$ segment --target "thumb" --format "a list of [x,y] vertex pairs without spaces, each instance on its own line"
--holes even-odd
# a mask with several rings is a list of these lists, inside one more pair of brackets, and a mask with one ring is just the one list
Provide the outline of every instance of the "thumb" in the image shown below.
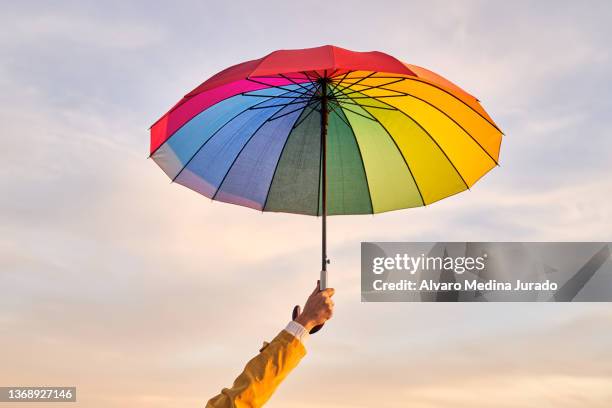
[[317,280],[317,282],[314,290],[311,294],[311,296],[317,294],[320,290],[320,280]]

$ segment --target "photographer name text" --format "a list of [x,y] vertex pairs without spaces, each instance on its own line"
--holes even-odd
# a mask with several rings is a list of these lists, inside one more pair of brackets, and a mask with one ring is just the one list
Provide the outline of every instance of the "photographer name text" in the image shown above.
[[382,280],[374,280],[372,287],[374,291],[434,291],[438,292],[443,291],[554,291],[558,289],[558,284],[548,280],[536,282],[532,282],[517,280],[513,282],[505,282],[493,280],[483,281],[476,279],[459,282],[441,282],[431,279],[424,279],[419,282],[410,280],[403,279],[395,282],[386,282]]

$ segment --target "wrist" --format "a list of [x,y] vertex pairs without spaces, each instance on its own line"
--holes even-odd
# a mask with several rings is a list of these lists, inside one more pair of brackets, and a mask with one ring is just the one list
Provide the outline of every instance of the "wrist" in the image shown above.
[[315,323],[310,319],[305,318],[303,315],[299,315],[294,321],[302,326],[308,331],[310,331],[315,325]]

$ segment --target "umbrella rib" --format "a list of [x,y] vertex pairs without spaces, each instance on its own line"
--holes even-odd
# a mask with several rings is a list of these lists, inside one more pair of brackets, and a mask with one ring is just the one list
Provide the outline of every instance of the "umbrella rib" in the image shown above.
[[[372,198],[370,189],[369,182],[361,149],[359,143],[351,125],[347,121],[343,114],[338,113],[334,107],[332,107],[332,112],[336,114],[348,127],[350,131],[353,136],[359,154],[366,183],[366,187],[368,192],[368,196],[370,204],[371,213],[374,214],[374,210]],[[342,109],[341,107],[338,108]],[[416,185],[416,180],[415,183]]]
[[[363,91],[368,91],[372,89],[382,89],[391,92],[396,92],[396,95],[391,95],[394,96],[406,96],[401,93],[402,92],[391,90],[392,89],[381,88],[384,86],[389,84],[380,84],[382,85],[374,86],[369,86],[359,90],[354,90],[350,89],[351,85],[345,85],[344,84],[343,89],[347,89],[351,91],[343,94],[339,93],[335,96],[339,99],[352,99],[351,94],[365,92]],[[399,82],[401,81],[395,81],[391,83]]]
[[281,74],[277,74],[279,75],[258,75],[253,77],[255,78],[274,79],[278,79],[280,75],[287,79],[299,80],[303,80],[305,78],[301,77],[292,77],[287,75]]
[[[369,78],[377,72],[373,71],[368,75],[351,84],[351,86],[359,84],[359,83],[368,78]],[[335,92],[336,88],[337,87],[333,84],[333,80],[332,82],[332,86],[334,86],[334,91],[331,92]],[[352,77],[351,79],[353,79]],[[335,94],[334,95],[335,97]]]
[[331,112],[336,114],[340,120],[341,119],[347,126],[351,127],[351,126],[347,121],[346,119],[341,116],[338,112],[335,107],[331,106],[330,109]]
[[[453,162],[435,139],[421,124],[404,111],[398,109],[398,112],[402,113],[405,116],[412,121],[424,132],[425,132],[432,141],[437,147],[451,165],[462,181],[468,190],[470,188],[466,181]],[[382,103],[389,105],[383,101],[378,101]],[[416,185],[416,179],[415,182]]]
[[[246,147],[263,126],[271,120],[269,119],[260,124],[260,126],[253,132],[234,158],[228,169],[223,177],[211,199],[215,200],[216,197],[228,175],[231,170]],[[283,108],[273,114],[272,116],[277,113],[283,110]],[[292,113],[298,110],[296,110],[289,112]],[[304,105],[301,109],[305,109]],[[299,114],[297,119],[299,118]]]
[[401,81],[395,81],[388,83],[377,85],[368,86],[362,85],[365,88],[357,90],[352,90],[351,88],[352,84],[346,84],[342,86],[342,90],[348,90],[351,92],[343,92],[339,95],[344,98],[354,98],[348,95],[358,93],[362,93],[369,90],[374,89],[380,89],[386,91],[393,92],[399,96],[404,96],[409,95],[405,92],[387,88],[384,87],[404,80],[407,78],[402,78]]
[[[350,73],[355,72],[352,70],[350,70],[346,72],[340,81],[336,84],[334,85],[340,85],[347,77]],[[332,77],[332,81],[333,83],[333,79],[336,77]]]
[[[410,95],[402,94],[396,94],[394,95],[377,95],[376,98],[378,99],[382,98],[401,97],[409,96]],[[336,97],[335,99],[341,100],[344,99],[348,99],[346,100],[353,99],[361,99],[374,98],[370,96],[359,97],[361,96],[356,96],[354,97]],[[254,96],[258,96],[256,95],[251,95]]]
[[292,90],[284,87],[285,86],[269,84],[264,82],[258,81],[254,79],[247,77],[246,80],[255,83],[269,87],[271,87],[283,90],[294,92],[304,96],[308,94],[301,92],[300,92],[296,90]]
[[[333,80],[337,78],[343,77],[346,78],[346,76],[355,71],[355,70],[350,69],[345,72],[334,72],[334,75],[330,75],[330,79]],[[335,71],[340,71],[339,69]]]
[[[311,91],[311,89],[305,87],[299,83],[298,83],[292,79],[288,77],[283,74],[278,74],[282,77],[299,86],[307,91],[307,93]],[[311,83],[313,83],[310,80],[308,81]]]
[[299,72],[301,73],[306,76],[306,77],[311,84],[315,85],[317,84],[316,79],[317,79],[315,76],[315,80],[312,79],[310,73],[309,75],[307,71],[303,71]]
[[[190,163],[193,159],[212,138],[216,135],[231,122],[239,116],[243,114],[248,111],[252,107],[250,107],[241,111],[235,115],[227,121],[212,134],[196,151],[185,164],[181,168],[177,174],[172,178],[171,182],[174,182],[180,175],[183,171]],[[260,102],[252,106],[257,106],[270,100],[268,99]],[[285,93],[293,92],[294,91],[289,91]]]
[[[320,85],[313,82],[314,86],[313,90],[313,94],[310,98],[310,100],[304,108],[309,107],[313,105],[314,103],[319,102],[320,102],[319,99],[314,97],[316,93],[317,90],[319,89]],[[301,120],[295,127],[299,126],[313,111],[312,109],[305,117],[301,119]]]
[[340,80],[336,83],[334,83],[335,76],[333,79],[332,77],[332,83],[337,86],[343,83],[347,76],[348,77],[351,73],[355,72],[354,70],[350,69],[349,69]]
[[290,136],[293,130],[297,128],[311,113],[315,111],[313,107],[307,115],[298,122],[294,123],[290,131],[289,131],[285,140],[274,169],[266,195],[262,208],[262,212],[264,212],[267,205],[268,200],[271,189],[279,164],[284,152]]
[[335,70],[334,68],[334,72],[333,70],[328,76],[326,72],[326,78],[332,78],[336,75],[339,70],[337,67]]
[[[307,76],[307,77],[312,83],[316,83],[317,80],[322,78],[320,76],[315,70],[310,70],[312,71],[301,71],[301,73],[302,73]],[[311,72],[312,74],[312,75],[308,73]],[[312,78],[314,78],[314,82],[313,80]]]
[[280,112],[280,110],[275,113],[271,118],[267,119],[268,122],[281,118],[299,110],[304,109],[305,107],[310,105],[314,103],[313,101],[309,102],[299,102],[301,103],[305,103],[305,106],[303,106],[300,108],[290,111],[278,116],[274,117],[275,114],[279,112]]
[[368,107],[377,109],[390,110],[398,110],[398,108],[385,106],[384,107],[380,106],[369,105],[356,103],[357,102],[349,102],[350,98],[347,98],[347,100],[344,100],[340,102],[344,104],[349,104],[364,107]]
[[[400,82],[406,79],[407,78],[402,78],[398,79],[384,84],[367,86],[369,85],[361,85],[365,87],[363,88],[365,89],[357,90],[353,90],[349,88],[354,85],[356,84],[351,84],[345,85],[344,89],[350,89],[350,92],[344,93],[343,97],[350,97],[348,96],[355,93],[359,93],[367,90],[376,89],[378,88],[387,90],[393,92],[401,93],[401,91],[397,91],[390,89],[386,89],[382,87],[399,82]],[[339,85],[341,84],[336,84]]]
[[258,106],[249,108],[250,110],[267,109],[265,108],[276,107],[282,107],[303,103],[308,103],[308,101],[312,98],[308,98],[308,99],[300,97],[295,99],[301,99],[298,101],[290,102],[279,104],[262,106]]
[[[317,107],[313,105],[312,106],[308,106],[312,108],[309,112],[309,113],[304,116],[295,126],[295,128],[296,128],[308,118],[313,112],[317,110]],[[318,100],[317,102],[319,102]]]
[[[408,76],[376,76],[373,78],[382,79],[394,79],[405,78]],[[378,71],[374,71],[373,73],[366,75],[368,76],[356,77],[352,77],[349,79],[365,79],[369,78],[373,75],[379,73]]]
[[320,84],[316,79],[314,81],[311,77],[306,71],[301,71],[302,74],[305,75],[308,80],[312,85],[313,86],[312,94],[313,98],[317,93],[320,88],[321,85]]
[[[256,94],[244,93],[238,94],[242,96],[255,97],[266,97],[272,99],[276,98],[283,99],[308,99],[312,96],[311,95],[305,96],[284,96],[268,95]],[[400,96],[404,96],[406,95],[402,95]]]
[[[441,109],[426,100],[411,94],[405,93],[404,97],[405,96],[411,97],[425,103],[430,106],[437,110],[453,122],[479,146],[482,151],[486,153],[486,155],[496,164],[494,165],[500,166],[496,159],[492,157],[490,153],[460,124],[453,118]],[[376,97],[369,97],[383,103],[388,106],[393,106],[380,100]],[[362,93],[362,95],[368,96],[367,95]],[[402,111],[398,109],[399,111],[404,112]]]
[[341,104],[345,102],[341,102],[338,105],[344,110],[346,110],[352,113],[360,116],[367,119],[374,121],[376,121],[373,117],[369,117],[346,107],[342,106],[343,105]]

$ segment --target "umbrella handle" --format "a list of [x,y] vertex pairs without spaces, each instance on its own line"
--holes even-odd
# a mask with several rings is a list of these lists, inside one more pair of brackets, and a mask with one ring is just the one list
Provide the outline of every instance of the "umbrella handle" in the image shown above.
[[[294,320],[299,316],[300,312],[301,309],[299,305],[296,305],[293,310],[292,315],[292,320]],[[324,324],[320,324],[320,325],[315,326],[311,329],[309,333],[312,334],[316,333],[317,332],[322,328]]]

